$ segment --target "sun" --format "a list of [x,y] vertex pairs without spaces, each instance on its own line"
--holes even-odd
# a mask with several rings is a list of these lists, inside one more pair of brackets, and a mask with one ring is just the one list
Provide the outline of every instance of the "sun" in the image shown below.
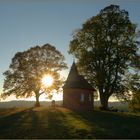
[[42,84],[47,87],[51,86],[53,83],[53,77],[50,75],[45,75],[42,79]]

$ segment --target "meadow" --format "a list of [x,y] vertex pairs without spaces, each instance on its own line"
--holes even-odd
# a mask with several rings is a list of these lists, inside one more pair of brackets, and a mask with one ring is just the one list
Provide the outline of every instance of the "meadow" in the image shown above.
[[136,138],[140,138],[140,116],[130,114],[126,113],[110,112],[102,111],[98,110],[82,112],[73,111],[65,108],[59,107],[54,108],[50,107],[44,107],[33,108],[29,107],[20,107],[8,108],[0,109],[0,138],[3,139],[7,138],[20,139],[35,139],[39,138],[39,139],[43,138],[48,139],[65,139],[69,138],[73,139],[84,139],[97,138],[95,139],[101,138],[99,139],[106,138],[113,138],[111,139],[118,138],[125,138],[129,139]]

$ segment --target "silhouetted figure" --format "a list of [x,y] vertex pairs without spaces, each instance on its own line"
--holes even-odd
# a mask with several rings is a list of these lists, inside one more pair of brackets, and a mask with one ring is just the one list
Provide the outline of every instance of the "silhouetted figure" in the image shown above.
[[52,100],[52,107],[55,108],[55,100]]

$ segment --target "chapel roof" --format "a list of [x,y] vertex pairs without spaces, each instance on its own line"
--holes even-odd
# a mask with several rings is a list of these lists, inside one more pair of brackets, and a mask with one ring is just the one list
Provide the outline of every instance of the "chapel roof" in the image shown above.
[[71,67],[70,71],[64,86],[63,87],[64,89],[69,88],[76,88],[87,89],[94,90],[94,89],[87,81],[82,75],[79,75],[75,62],[74,61]]

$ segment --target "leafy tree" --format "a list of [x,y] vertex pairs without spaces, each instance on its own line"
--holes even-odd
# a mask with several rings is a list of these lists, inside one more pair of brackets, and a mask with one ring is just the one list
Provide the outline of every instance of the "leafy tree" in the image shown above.
[[[53,91],[54,90],[58,91],[60,88],[63,82],[60,76],[60,72],[61,70],[66,68],[66,64],[64,61],[64,57],[56,48],[49,44],[44,44],[46,45],[33,47],[26,51],[16,53],[14,57],[13,56],[12,61],[9,68],[10,69],[5,72],[4,73],[5,79],[3,89],[4,87],[4,91],[2,96],[5,97],[9,96],[12,94],[16,95],[16,97],[30,97],[34,95],[36,99],[36,106],[40,106],[39,99],[40,95],[44,93],[46,93],[49,97]],[[54,80],[52,85],[48,87],[44,86],[43,85],[41,81],[44,75],[48,74],[52,76]]]
[[137,93],[133,94],[133,98],[132,99],[129,103],[129,107],[130,111],[135,112],[140,112],[140,93],[139,95],[140,91],[139,90],[139,93]]
[[133,63],[133,65],[136,69],[135,68],[135,73],[133,72],[134,73],[130,75],[130,80],[128,80],[129,82],[127,83],[129,83],[127,87],[129,87],[131,92],[132,92],[132,97],[129,102],[129,106],[130,110],[136,112],[140,112],[140,56],[138,56],[137,59],[134,59],[132,65]]
[[69,52],[77,58],[77,62],[80,70],[86,77],[99,91],[101,104],[103,109],[108,109],[108,100],[111,95],[118,96],[126,94],[125,86],[123,81],[125,80],[125,73],[130,67],[131,61],[136,55],[137,50],[138,50],[137,46],[136,37],[136,25],[129,20],[129,16],[128,12],[124,10],[120,10],[119,6],[115,5],[111,5],[101,10],[97,15],[92,17],[83,24],[82,28],[75,32],[72,40],[70,43],[70,47]]

